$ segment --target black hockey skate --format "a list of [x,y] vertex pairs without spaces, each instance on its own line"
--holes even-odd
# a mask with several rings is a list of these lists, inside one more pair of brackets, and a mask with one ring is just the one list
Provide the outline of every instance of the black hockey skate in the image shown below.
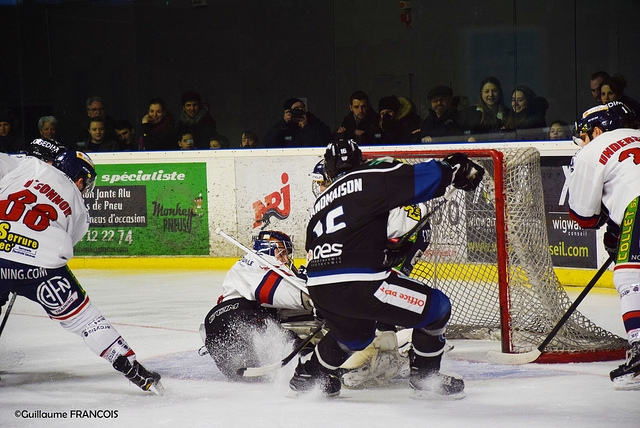
[[310,392],[316,388],[320,389],[324,396],[329,397],[334,397],[340,395],[341,383],[337,374],[322,366],[314,356],[313,350],[308,350],[302,355],[296,368],[294,374],[289,383],[290,388],[294,396],[300,393]]
[[[464,382],[462,379],[440,373],[439,368],[440,364],[439,360],[429,361],[426,359],[416,358],[413,352],[410,356],[411,362],[409,381],[411,387],[415,392],[415,397],[420,398],[436,400],[454,400],[464,398]],[[415,361],[419,359],[423,361]]]
[[144,391],[150,391],[158,395],[163,393],[164,389],[160,381],[161,377],[159,373],[149,371],[136,361],[131,364],[126,356],[120,355],[113,364],[113,367],[118,371],[124,374],[125,377]]
[[634,342],[629,350],[627,350],[625,363],[621,365],[617,368],[610,372],[610,377],[613,383],[615,389],[626,390],[633,390],[640,389],[640,342]]

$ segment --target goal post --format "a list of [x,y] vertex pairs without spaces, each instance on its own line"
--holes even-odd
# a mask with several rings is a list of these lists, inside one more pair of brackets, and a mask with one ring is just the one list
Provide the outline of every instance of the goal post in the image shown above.
[[[571,301],[555,274],[549,248],[545,215],[539,152],[534,147],[472,150],[432,150],[426,147],[422,150],[387,152],[363,152],[365,158],[390,156],[412,164],[433,158],[440,159],[453,152],[464,153],[484,167],[486,172],[482,182],[474,192],[459,191],[431,216],[431,243],[414,267],[410,276],[444,292],[452,301],[452,314],[447,331],[447,338],[499,339],[504,353],[523,353],[535,350],[571,305]],[[596,325],[576,310],[536,361],[545,363],[600,361],[623,358],[628,345],[626,340]],[[426,203],[433,206],[439,203],[439,198]]]

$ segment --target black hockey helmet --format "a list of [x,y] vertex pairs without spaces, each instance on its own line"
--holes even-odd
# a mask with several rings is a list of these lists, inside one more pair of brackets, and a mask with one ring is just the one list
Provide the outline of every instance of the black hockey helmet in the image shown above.
[[582,145],[582,141],[579,134],[585,133],[589,135],[589,138],[593,138],[592,133],[596,126],[605,131],[611,131],[619,128],[630,127],[634,127],[635,118],[634,113],[630,108],[623,103],[618,101],[613,101],[606,104],[596,106],[589,109],[584,112],[580,120],[575,123],[574,134],[574,140],[577,144]]
[[29,143],[26,150],[26,155],[29,156],[35,157],[45,162],[53,162],[57,155],[67,150],[66,147],[62,146],[58,141],[41,138],[37,138]]
[[80,192],[86,197],[91,193],[95,186],[96,173],[93,161],[91,159],[86,153],[80,151],[70,150],[58,155],[54,160],[52,165],[56,168],[63,172],[75,183],[79,178],[83,178],[83,187]]
[[355,141],[351,139],[338,139],[328,144],[324,157],[325,161],[324,168],[326,175],[329,179],[334,179],[339,175],[350,171],[362,163],[362,153]]

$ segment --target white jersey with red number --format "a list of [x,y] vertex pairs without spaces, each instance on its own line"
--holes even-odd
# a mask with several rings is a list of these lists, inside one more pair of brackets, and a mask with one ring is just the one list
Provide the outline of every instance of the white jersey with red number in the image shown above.
[[[229,270],[223,282],[222,301],[237,298],[242,298],[252,301],[256,301],[263,306],[281,309],[299,309],[304,310],[300,290],[283,278],[280,274],[275,272],[249,255],[245,255],[242,259],[235,263],[233,267]],[[294,280],[300,282],[301,286],[305,285],[304,281],[296,277],[291,270],[272,256],[261,254],[260,256]]]
[[52,166],[33,157],[15,157],[0,153],[0,258],[30,265],[48,268],[63,267],[73,256],[73,247],[87,232],[89,225],[89,214],[82,195],[76,186],[64,173]]
[[587,227],[594,222],[594,217],[599,215],[602,203],[608,209],[610,219],[620,225],[628,204],[636,197],[640,195],[640,130],[622,128],[601,134],[582,148],[573,158],[573,170],[569,184],[569,205],[572,216],[582,227]]

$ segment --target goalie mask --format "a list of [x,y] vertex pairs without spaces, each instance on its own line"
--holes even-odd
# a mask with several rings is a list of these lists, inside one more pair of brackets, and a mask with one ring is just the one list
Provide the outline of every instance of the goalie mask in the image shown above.
[[580,146],[584,143],[580,137],[581,134],[587,134],[589,139],[593,139],[593,131],[596,126],[603,131],[611,131],[620,128],[628,127],[633,129],[634,125],[634,115],[631,109],[623,103],[617,101],[613,101],[606,104],[593,107],[584,112],[580,120],[575,124],[573,141]]
[[327,176],[325,170],[325,161],[321,159],[315,166],[312,173],[310,174],[312,181],[312,191],[316,199],[324,190],[327,187],[331,184],[331,180]]
[[350,171],[362,163],[362,153],[357,144],[354,140],[339,139],[328,144],[324,157],[325,163],[324,167],[326,175],[329,179],[333,179],[342,174]]
[[83,179],[82,189],[80,189],[83,196],[86,197],[92,192],[95,186],[95,182],[96,174],[93,162],[89,156],[81,151],[70,150],[64,152],[56,157],[52,164],[53,166],[66,174],[72,182],[76,182],[79,178]]
[[293,244],[291,238],[286,234],[279,231],[267,230],[260,232],[254,242],[253,249],[259,254],[266,254],[274,257],[289,267],[293,266],[293,261],[292,257],[293,249]]

